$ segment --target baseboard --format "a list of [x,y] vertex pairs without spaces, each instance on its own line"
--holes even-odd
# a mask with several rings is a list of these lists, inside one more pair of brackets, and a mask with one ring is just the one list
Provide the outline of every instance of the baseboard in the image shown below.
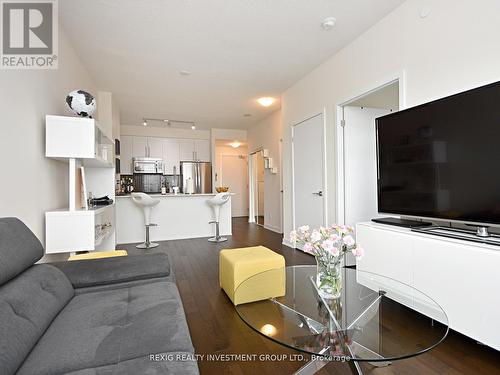
[[264,228],[277,233],[282,234],[282,233],[281,229],[274,226],[269,225],[265,224],[264,223]]
[[294,244],[287,238],[284,235],[282,242],[282,244],[289,247],[293,249],[295,248]]

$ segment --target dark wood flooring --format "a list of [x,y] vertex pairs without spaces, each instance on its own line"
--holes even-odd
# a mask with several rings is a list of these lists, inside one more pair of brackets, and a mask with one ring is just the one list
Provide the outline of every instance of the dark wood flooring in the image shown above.
[[[283,255],[287,265],[306,264],[315,264],[314,257],[281,245],[281,235],[254,224],[248,224],[246,218],[235,218],[233,222],[233,234],[227,242],[219,244],[209,243],[205,238],[169,241],[161,242],[159,248],[147,251],[168,253],[177,280],[178,287],[182,298],[193,343],[197,354],[263,354],[268,353],[293,355],[299,352],[288,349],[261,336],[246,325],[238,316],[231,302],[220,288],[218,278],[218,254],[221,249],[259,245],[263,245]],[[391,374],[406,375],[422,374],[426,375],[443,374],[491,375],[500,374],[500,353],[452,331],[440,346],[433,350],[417,357],[394,362],[388,367],[376,368],[368,364],[361,365],[364,374],[381,375]],[[232,362],[199,361],[200,374],[291,374],[305,363],[292,361]],[[317,374],[352,374],[350,367],[344,363],[330,363]],[[127,250],[131,254],[145,253],[131,244],[118,246]],[[408,327],[408,335],[419,335]]]

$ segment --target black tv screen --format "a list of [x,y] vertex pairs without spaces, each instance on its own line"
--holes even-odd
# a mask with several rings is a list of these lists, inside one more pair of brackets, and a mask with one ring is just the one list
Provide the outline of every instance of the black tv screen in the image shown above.
[[387,115],[376,119],[378,171],[378,212],[459,221],[463,222],[500,224],[500,82],[492,84],[458,94],[405,110]]

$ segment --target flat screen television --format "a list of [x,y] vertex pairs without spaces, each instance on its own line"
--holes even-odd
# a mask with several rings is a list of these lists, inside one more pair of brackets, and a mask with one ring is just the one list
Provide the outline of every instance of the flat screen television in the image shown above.
[[376,119],[377,142],[378,212],[382,213],[440,219],[470,223],[491,224],[500,224],[500,82],[495,83],[384,116]]

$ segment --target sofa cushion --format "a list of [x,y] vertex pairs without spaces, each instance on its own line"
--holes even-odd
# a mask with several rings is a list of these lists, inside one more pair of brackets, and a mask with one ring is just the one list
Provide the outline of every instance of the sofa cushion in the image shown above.
[[175,351],[192,352],[193,350],[181,301],[176,285],[169,282],[156,282],[150,284],[76,295],[61,312],[34,348],[20,369],[19,374],[39,375],[58,374],[84,369],[116,364],[131,359],[158,353]]
[[[192,353],[184,352],[172,352],[170,353],[163,353],[160,357],[164,354],[167,359],[156,362],[151,360],[147,357],[137,358],[121,362],[117,364],[79,370],[64,375],[137,375],[141,374],[154,375],[176,375],[180,374],[187,375],[195,375],[199,374],[197,363],[189,358],[194,356]],[[180,358],[183,360],[175,360],[175,358]],[[168,358],[174,358],[172,361]]]
[[22,363],[56,316],[74,295],[74,291],[71,285],[62,272],[50,265],[35,265],[20,275],[0,287],[0,375],[13,374]]
[[43,256],[44,252],[43,248],[40,242],[27,226],[18,219],[14,218],[0,218],[0,286],[34,264]]
[[151,254],[135,256],[118,257],[98,259],[82,260],[67,262],[58,262],[53,264],[65,273],[75,288],[81,288],[120,283],[153,278],[166,277],[170,275],[170,268],[168,256],[162,253]]

